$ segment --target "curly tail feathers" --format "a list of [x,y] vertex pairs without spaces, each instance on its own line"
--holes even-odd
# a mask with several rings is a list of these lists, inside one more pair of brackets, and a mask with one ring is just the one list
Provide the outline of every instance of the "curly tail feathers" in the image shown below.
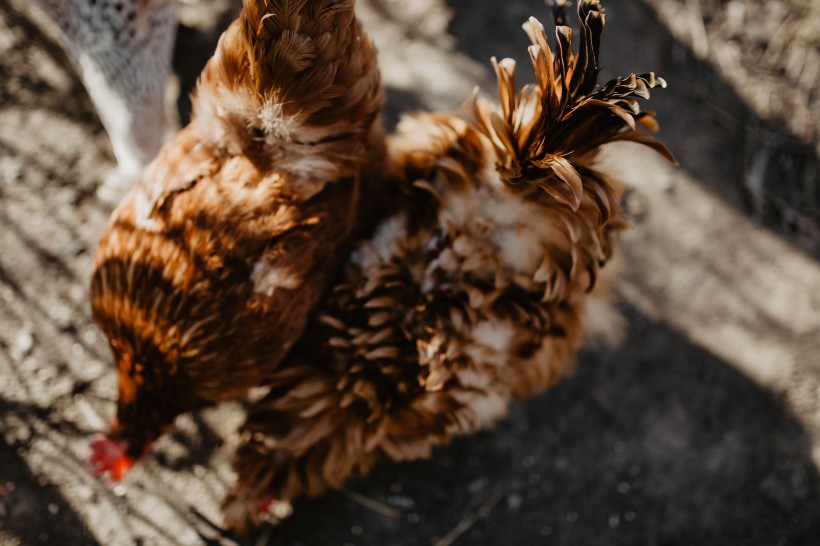
[[652,74],[615,79],[601,87],[597,86],[600,37],[604,27],[603,8],[598,0],[579,0],[578,5],[581,39],[577,55],[572,50],[572,30],[566,25],[565,1],[553,0],[552,5],[556,28],[554,53],[548,44],[543,25],[533,17],[523,26],[532,43],[529,52],[537,83],[525,86],[515,94],[515,63],[512,59],[492,60],[497,76],[501,110],[499,114],[475,100],[474,107],[480,130],[491,139],[497,155],[497,168],[503,180],[513,186],[524,184],[539,187],[556,201],[577,211],[585,191],[592,192],[601,209],[601,219],[605,222],[612,199],[607,188],[600,187],[600,178],[587,175],[591,163],[601,145],[614,141],[630,140],[649,146],[674,163],[674,157],[664,146],[647,134],[636,129],[639,123],[652,130],[658,128],[651,113],[641,111],[636,98],[649,98],[648,89],[658,86],[665,87],[664,80]]
[[355,18],[353,0],[244,0],[241,15],[222,36],[216,52],[203,73],[197,92],[197,111],[214,112],[224,118],[234,115],[244,119],[249,129],[289,141],[295,130],[316,127],[323,129],[319,138],[327,137],[327,129],[340,128],[346,122],[348,132],[365,132],[376,117],[383,101],[374,47]]

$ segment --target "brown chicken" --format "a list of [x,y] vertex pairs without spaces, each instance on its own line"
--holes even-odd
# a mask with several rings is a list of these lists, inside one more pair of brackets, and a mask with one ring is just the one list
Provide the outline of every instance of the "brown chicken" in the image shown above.
[[598,273],[611,257],[616,233],[626,225],[619,203],[622,189],[595,166],[600,146],[613,141],[633,141],[649,146],[673,161],[670,152],[636,126],[656,127],[652,115],[640,111],[636,98],[648,98],[648,89],[665,82],[651,74],[619,78],[597,87],[599,39],[605,20],[598,0],[579,1],[581,40],[579,53],[572,53],[570,28],[558,24],[556,53],[550,51],[542,25],[533,18],[524,26],[533,44],[529,50],[537,81],[515,93],[513,60],[493,61],[499,82],[500,109],[474,97],[460,115],[419,115],[402,120],[388,147],[398,199],[371,237],[358,243],[333,289],[316,314],[304,336],[275,373],[269,394],[251,408],[234,462],[240,484],[224,505],[228,527],[244,532],[259,521],[256,511],[269,501],[318,494],[368,470],[380,456],[400,461],[428,456],[434,446],[489,425],[504,415],[510,401],[540,392],[572,369],[574,357],[585,338],[610,336],[620,322]]
[[378,118],[383,99],[373,46],[354,17],[353,0],[245,0],[239,18],[225,31],[195,90],[193,121],[162,149],[142,180],[115,211],[98,247],[91,288],[93,315],[110,341],[120,378],[117,413],[108,438],[99,436],[92,443],[92,462],[118,478],[178,415],[220,401],[245,395],[249,388],[263,383],[303,331],[309,315],[347,252],[357,208],[360,181],[366,169],[380,167],[384,141]]

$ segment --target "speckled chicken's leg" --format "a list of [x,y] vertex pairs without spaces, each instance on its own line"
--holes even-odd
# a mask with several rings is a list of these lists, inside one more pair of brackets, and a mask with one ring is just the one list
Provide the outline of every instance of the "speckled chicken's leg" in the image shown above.
[[108,178],[98,192],[101,198],[110,202],[118,201],[142,173],[143,168],[155,157],[163,142],[164,118],[164,91],[171,67],[171,58],[177,25],[175,0],[35,0],[36,5],[60,27],[65,50],[78,71],[109,136],[118,167]]

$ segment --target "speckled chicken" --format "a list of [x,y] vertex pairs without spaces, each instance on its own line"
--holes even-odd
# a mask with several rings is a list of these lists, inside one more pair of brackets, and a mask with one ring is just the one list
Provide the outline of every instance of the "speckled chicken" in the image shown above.
[[309,315],[347,251],[357,213],[359,186],[366,168],[379,169],[385,144],[378,119],[383,97],[373,47],[354,16],[353,0],[245,0],[239,18],[226,30],[202,74],[194,96],[192,122],[161,150],[141,181],[114,212],[98,247],[91,287],[92,314],[110,341],[119,376],[118,411],[109,436],[94,439],[92,460],[100,470],[119,476],[179,414],[243,395],[252,387],[263,384],[302,332]]
[[366,472],[380,456],[399,461],[429,456],[432,447],[492,424],[506,413],[510,401],[538,393],[572,369],[574,356],[586,338],[611,336],[621,323],[599,274],[612,255],[615,236],[626,225],[619,202],[622,189],[595,166],[600,146],[617,140],[644,143],[673,161],[668,150],[636,126],[656,127],[652,115],[640,110],[636,98],[648,98],[648,89],[665,82],[652,74],[619,78],[597,86],[599,38],[605,21],[599,1],[583,0],[578,7],[581,29],[580,52],[572,54],[570,28],[557,25],[555,53],[550,50],[541,24],[532,18],[524,26],[532,42],[529,50],[537,81],[516,93],[513,60],[492,61],[499,80],[499,108],[474,97],[459,115],[425,114],[404,118],[388,146],[396,198],[389,214],[368,238],[358,243],[341,274],[301,340],[274,375],[269,394],[251,408],[234,463],[240,482],[224,505],[228,527],[244,531],[259,521],[253,511],[271,499],[286,500],[340,486],[349,476]]
[[140,177],[144,168],[155,156],[162,144],[164,124],[164,90],[171,68],[171,57],[177,29],[176,0],[35,0],[35,4],[60,28],[64,48],[78,71],[109,136],[118,167],[108,178],[98,193],[104,200],[117,202]]

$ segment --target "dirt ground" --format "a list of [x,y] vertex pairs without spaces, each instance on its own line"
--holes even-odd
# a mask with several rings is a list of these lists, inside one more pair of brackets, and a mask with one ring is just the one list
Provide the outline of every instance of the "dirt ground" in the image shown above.
[[[620,296],[630,324],[628,338],[618,350],[589,350],[580,355],[577,373],[543,395],[516,406],[496,428],[438,450],[430,461],[379,465],[372,474],[322,498],[296,501],[291,518],[244,543],[256,545],[649,545],[776,546],[817,544],[820,536],[820,116],[820,4],[813,0],[605,0],[608,26],[604,36],[602,77],[653,70],[666,78],[670,88],[655,92],[651,104],[662,126],[660,137],[680,159],[678,168],[629,145],[609,149],[606,160],[628,183],[627,207],[634,227],[622,238]],[[237,545],[219,526],[218,505],[232,482],[228,461],[243,409],[235,403],[183,417],[143,464],[117,486],[94,477],[85,465],[88,435],[103,429],[115,410],[116,383],[106,346],[90,317],[87,288],[93,249],[112,208],[96,200],[95,189],[113,165],[110,147],[85,91],[50,31],[23,0],[0,0],[0,545]],[[477,83],[488,94],[494,90],[488,57],[514,56],[525,73],[527,41],[519,26],[530,14],[548,20],[543,0],[360,0],[360,15],[378,43],[389,102],[386,118],[392,124],[407,108],[455,109]],[[182,5],[174,87],[168,110],[172,124],[186,118],[188,90],[237,6],[233,0],[190,0]]]

